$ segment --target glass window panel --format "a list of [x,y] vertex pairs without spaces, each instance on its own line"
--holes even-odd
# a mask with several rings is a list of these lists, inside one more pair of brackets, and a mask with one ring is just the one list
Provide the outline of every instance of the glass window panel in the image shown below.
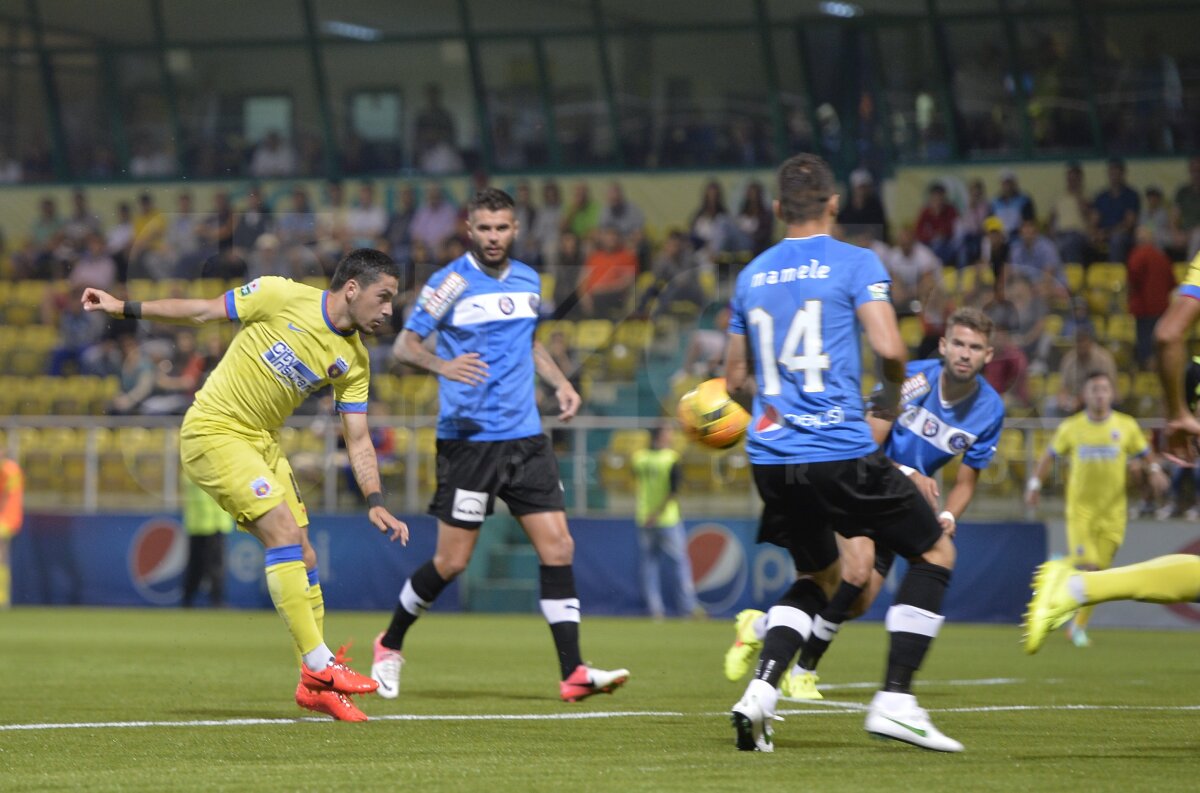
[[965,154],[1010,154],[1019,152],[1021,147],[1021,122],[1004,31],[1000,21],[947,22],[946,35],[953,75],[952,82],[959,119],[960,145]]
[[45,32],[60,32],[82,37],[90,44],[109,42],[128,44],[148,44],[154,41],[150,4],[149,0],[103,0],[103,13],[97,13],[97,3],[93,0],[44,0],[38,4]]
[[555,128],[561,160],[563,166],[584,166],[610,164],[613,160],[614,149],[607,103],[603,86],[597,40],[592,37],[547,39],[545,43],[548,78],[551,86]]
[[839,18],[851,18],[859,16],[890,15],[921,16],[928,14],[927,0],[833,0],[768,0],[767,5],[769,17],[773,20],[791,20],[801,17],[807,18],[822,17],[830,19]]
[[181,0],[162,1],[166,39],[172,42],[185,42],[260,39],[302,39],[306,33],[299,0],[206,0],[202,2],[185,2]]
[[1114,152],[1141,152],[1174,153],[1194,151],[1200,146],[1200,58],[1193,36],[1200,25],[1200,10],[1154,14],[1112,14],[1092,19],[1090,54],[1093,59],[1097,98],[1106,146]]
[[879,31],[879,62],[875,71],[884,91],[883,102],[865,92],[859,102],[858,125],[859,150],[861,154],[866,140],[874,147],[881,144],[877,130],[881,130],[899,156],[904,159],[927,160],[947,160],[951,155],[948,132],[949,121],[940,87],[931,27],[925,24],[886,27]]
[[[316,0],[315,7],[318,33],[323,36],[360,41],[373,41],[384,35],[405,35],[435,33],[457,33],[462,30],[456,3],[449,0],[419,3],[412,2],[398,3],[394,0]],[[497,5],[506,5],[497,0]]]
[[656,0],[650,3],[643,0],[602,0],[605,21],[609,27],[648,24],[678,26],[682,23],[691,24],[738,22],[751,22],[754,18],[753,0],[724,0],[724,2],[698,3],[693,0]]
[[495,0],[470,0],[470,17],[473,30],[480,33],[501,32],[516,30],[538,32],[546,30],[587,29],[593,27],[594,17],[589,3],[569,3],[556,0],[506,0],[502,3]]
[[35,55],[30,51],[6,54],[0,62],[0,182],[48,180],[53,176],[46,109],[43,86]]
[[[362,44],[328,43],[323,46],[323,59],[344,172],[369,173],[402,168],[436,173],[459,172],[478,164],[478,132],[466,47],[460,39],[428,42]],[[396,135],[386,140],[379,137],[368,140],[354,126],[353,105],[364,92],[390,95],[388,102],[397,108]]]
[[942,14],[963,13],[999,13],[999,0],[936,0],[937,11]]
[[[310,175],[322,171],[322,132],[309,53],[304,47],[271,47],[268,51],[261,48],[170,49],[166,59],[175,84],[182,123],[187,140],[187,158],[192,174],[203,177],[248,175],[263,176]],[[247,138],[247,130],[254,134],[264,131],[258,126],[256,106],[247,107],[247,97],[288,97],[292,108],[291,118],[277,131],[281,140]],[[274,120],[283,125],[286,119],[277,115]]]
[[174,131],[163,85],[162,74],[157,55],[150,53],[130,53],[118,56],[116,63],[116,78],[120,95],[121,116],[129,155],[133,157],[156,156],[155,165],[168,168],[170,173],[177,171],[177,154],[174,148]]
[[[852,85],[856,73],[848,73],[845,66],[858,63],[862,56],[863,48],[861,32],[844,25],[828,22],[804,24],[805,46],[802,51],[803,62],[811,73],[812,98],[817,126],[815,133],[819,153],[834,162],[841,162],[843,155],[843,127],[856,113],[854,91],[847,88]],[[846,167],[854,167],[853,161]]]
[[503,41],[481,43],[480,54],[490,126],[493,166],[496,170],[509,171],[547,165],[549,158],[545,113],[543,109],[533,45],[528,41]]
[[1091,149],[1094,145],[1082,54],[1079,50],[1076,19],[1068,17],[1018,19],[1017,26],[1024,79],[1029,91],[1029,112],[1034,147],[1043,151]]
[[[740,165],[769,164],[770,120],[763,62],[754,32],[741,33],[635,34],[612,36],[609,41],[620,112],[622,145],[628,164],[655,166],[700,167],[719,164]],[[715,57],[697,57],[697,53],[711,53]]]
[[51,57],[60,110],[60,116],[67,147],[68,161],[72,174],[79,176],[112,176],[104,165],[113,161],[113,145],[100,64],[94,53],[58,53]]
[[815,142],[810,105],[804,78],[801,40],[796,29],[777,27],[772,35],[773,51],[778,70],[779,94],[786,127],[787,152],[775,153],[771,159],[777,161],[788,155],[805,151],[814,151]]

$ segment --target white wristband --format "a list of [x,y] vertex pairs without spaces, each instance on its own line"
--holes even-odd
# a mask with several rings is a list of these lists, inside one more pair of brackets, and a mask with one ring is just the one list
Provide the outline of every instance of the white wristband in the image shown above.
[[956,525],[956,520],[954,514],[948,510],[943,510],[938,516],[939,520],[949,520],[952,525]]
[[1035,476],[1031,476],[1027,482],[1026,488],[1027,492],[1037,492],[1041,490],[1042,486],[1041,480]]
[[898,469],[906,476],[910,476],[916,472],[915,468],[909,466],[903,465],[897,465]]

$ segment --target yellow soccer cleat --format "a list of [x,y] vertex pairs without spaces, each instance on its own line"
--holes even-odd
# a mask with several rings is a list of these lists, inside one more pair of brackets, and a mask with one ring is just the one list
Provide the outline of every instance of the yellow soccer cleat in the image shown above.
[[800,669],[796,667],[783,676],[781,683],[781,694],[785,697],[802,700],[823,700],[823,696],[816,687],[820,677],[814,672]]
[[1047,635],[1070,620],[1081,605],[1068,592],[1068,580],[1075,570],[1068,560],[1059,559],[1045,562],[1037,568],[1032,584],[1033,596],[1024,615],[1024,648],[1027,653],[1034,654],[1039,650]]
[[739,612],[735,618],[735,640],[725,654],[724,669],[727,680],[738,681],[751,671],[756,653],[762,648],[762,640],[757,637],[753,628],[754,622],[765,613],[751,608]]

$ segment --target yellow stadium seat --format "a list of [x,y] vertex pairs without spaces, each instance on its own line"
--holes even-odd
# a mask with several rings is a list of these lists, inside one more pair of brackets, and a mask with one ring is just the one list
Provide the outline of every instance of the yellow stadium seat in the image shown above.
[[1045,321],[1045,333],[1054,338],[1061,336],[1064,323],[1064,319],[1061,315],[1051,313],[1046,316]]
[[920,344],[924,337],[924,328],[921,319],[916,316],[906,316],[899,319],[899,328],[902,339],[907,346],[911,349],[917,348]]
[[1133,316],[1126,314],[1116,314],[1108,316],[1104,337],[1110,341],[1133,344],[1136,336],[1136,328]]
[[1107,338],[1106,333],[1108,315],[1097,313],[1092,313],[1090,317],[1090,321],[1095,331],[1096,338],[1100,340]]
[[550,303],[554,298],[556,287],[556,278],[555,274],[545,273],[540,276],[541,287],[540,288],[540,296],[543,304]]
[[555,333],[560,333],[564,334],[568,346],[573,346],[576,333],[575,323],[569,320],[548,320],[540,323],[536,332],[536,339],[546,345]]
[[1114,292],[1118,292],[1124,289],[1127,281],[1127,271],[1124,265],[1120,263],[1102,262],[1095,262],[1087,270],[1085,280],[1086,285],[1090,288],[1099,288]]
[[615,327],[614,337],[616,344],[622,344],[640,350],[648,349],[654,341],[654,328],[653,323],[647,320],[630,319],[620,323]]
[[1046,395],[1046,375],[1037,371],[1027,376],[1027,391],[1030,399],[1036,404],[1040,404]]
[[956,292],[959,279],[959,270],[955,267],[942,267],[942,285],[946,292],[951,293]]
[[1082,265],[1077,263],[1069,263],[1064,265],[1064,269],[1068,288],[1071,293],[1078,293],[1084,285],[1084,269]]
[[408,375],[400,379],[398,392],[405,415],[418,415],[432,413],[438,397],[438,383],[435,377],[423,375]]
[[964,293],[973,291],[976,287],[978,276],[977,268],[969,267],[964,269],[959,273],[958,280],[958,287],[960,292]]
[[600,350],[608,346],[613,336],[613,324],[610,320],[598,319],[580,321],[577,325],[577,330],[575,342],[575,348],[582,352],[592,352]]

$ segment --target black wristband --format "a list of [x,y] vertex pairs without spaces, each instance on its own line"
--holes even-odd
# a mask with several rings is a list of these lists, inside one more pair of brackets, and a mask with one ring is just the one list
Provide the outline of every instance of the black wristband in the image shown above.
[[377,491],[367,495],[366,498],[369,510],[377,507],[385,507],[385,498],[382,492]]
[[123,317],[131,319],[142,319],[142,305],[141,301],[132,301],[126,300],[123,305]]

